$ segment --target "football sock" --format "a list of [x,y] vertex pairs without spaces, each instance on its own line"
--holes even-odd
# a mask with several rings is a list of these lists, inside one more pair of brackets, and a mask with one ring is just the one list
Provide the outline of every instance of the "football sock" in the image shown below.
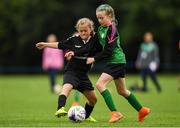
[[135,108],[138,112],[142,107],[142,106],[138,101],[135,96],[131,93],[127,98],[126,98],[131,105],[131,107],[132,105],[134,109]]
[[104,99],[106,104],[111,111],[116,111],[116,109],[114,103],[112,99],[112,97],[108,89],[104,90],[101,94],[102,95]]
[[58,108],[56,109],[59,109],[64,106],[65,106],[67,97],[64,95],[60,95],[58,99]]
[[87,102],[85,105],[86,114],[86,118],[88,118],[93,110],[94,106],[90,106]]
[[74,100],[77,102],[79,102],[79,95],[80,95],[78,91],[75,91],[74,96]]

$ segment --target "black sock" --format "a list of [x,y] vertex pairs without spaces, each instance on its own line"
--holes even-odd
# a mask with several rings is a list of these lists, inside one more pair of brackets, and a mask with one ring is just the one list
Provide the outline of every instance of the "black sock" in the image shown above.
[[60,95],[58,99],[58,108],[56,109],[59,109],[64,106],[65,106],[67,97],[64,95]]
[[85,105],[86,114],[86,118],[88,118],[93,110],[94,106],[90,106],[87,102]]

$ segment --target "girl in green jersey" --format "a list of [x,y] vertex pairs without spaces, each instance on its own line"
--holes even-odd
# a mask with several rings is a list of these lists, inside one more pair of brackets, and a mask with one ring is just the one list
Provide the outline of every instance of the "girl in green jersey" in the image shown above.
[[96,10],[96,15],[98,20],[100,24],[100,26],[98,29],[98,33],[99,43],[100,43],[102,47],[102,51],[94,56],[95,57],[88,57],[87,60],[87,64],[91,64],[95,62],[97,62],[101,60],[106,60],[106,67],[105,67],[103,72],[99,78],[96,84],[96,86],[99,91],[103,97],[107,105],[111,112],[111,117],[108,123],[112,123],[116,122],[122,118],[123,118],[123,115],[119,112],[117,110],[113,101],[111,94],[107,88],[106,88],[113,79],[118,93],[119,94],[126,98],[128,102],[132,105],[135,110],[138,111],[138,120],[141,121],[145,118],[144,117],[150,113],[150,109],[141,105],[133,94],[126,88],[125,83],[125,67],[126,61],[125,56],[122,49],[120,45],[120,39],[116,26],[115,22],[115,17],[113,8],[109,5],[105,4],[99,6]]

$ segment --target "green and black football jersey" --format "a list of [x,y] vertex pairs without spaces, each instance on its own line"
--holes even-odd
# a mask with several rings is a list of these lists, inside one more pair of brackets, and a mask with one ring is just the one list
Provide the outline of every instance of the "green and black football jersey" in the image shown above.
[[120,37],[117,30],[116,26],[114,24],[110,24],[112,25],[106,27],[102,26],[101,25],[98,29],[98,34],[99,42],[102,46],[103,48],[103,52],[101,52],[101,54],[96,55],[95,58],[96,61],[103,59],[106,59],[107,63],[114,64],[122,63],[126,63],[125,54],[124,54],[122,49],[120,45]]

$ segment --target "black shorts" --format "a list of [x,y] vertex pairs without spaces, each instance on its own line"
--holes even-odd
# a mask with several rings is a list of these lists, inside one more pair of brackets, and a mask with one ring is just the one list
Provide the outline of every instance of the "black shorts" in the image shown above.
[[103,72],[108,74],[112,76],[114,80],[115,79],[116,79],[120,77],[120,78],[124,78],[125,76],[125,64],[108,64],[105,66],[105,70],[104,68]]
[[75,89],[83,93],[85,90],[90,90],[88,91],[94,90],[94,86],[93,88],[91,81],[89,79],[87,74],[81,74],[71,71],[66,71],[64,74],[63,85],[68,83],[73,85],[73,89]]

